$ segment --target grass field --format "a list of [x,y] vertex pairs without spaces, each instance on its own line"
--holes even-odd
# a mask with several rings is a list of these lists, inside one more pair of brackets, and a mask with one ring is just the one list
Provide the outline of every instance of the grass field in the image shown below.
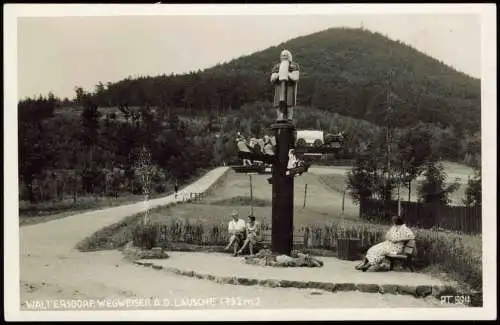
[[[307,173],[295,178],[294,183],[294,214],[309,214],[312,216],[325,215],[329,218],[340,218],[342,211],[342,192],[333,189],[322,182],[319,176],[311,173]],[[219,187],[214,193],[212,197],[207,199],[206,203],[238,197],[250,197],[250,179],[248,175],[237,173],[230,171],[224,185]],[[253,198],[259,200],[265,200],[272,203],[272,186],[266,182],[269,175],[252,175]],[[358,207],[346,195],[344,209],[344,217],[347,219],[357,219],[359,214]],[[346,176],[336,178],[333,182],[333,186],[342,187]],[[263,210],[264,214],[271,214],[271,207]],[[249,209],[250,204],[248,204],[242,209]]]

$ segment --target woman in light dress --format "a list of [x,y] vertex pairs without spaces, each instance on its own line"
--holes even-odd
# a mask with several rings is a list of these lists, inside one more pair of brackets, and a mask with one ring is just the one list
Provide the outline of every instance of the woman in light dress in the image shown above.
[[260,239],[260,225],[259,223],[255,221],[255,216],[251,215],[248,217],[249,221],[246,225],[246,239],[239,251],[236,253],[240,254],[248,245],[249,249],[250,255],[253,255],[253,249],[254,247]]
[[402,218],[398,216],[394,216],[392,220],[393,221],[393,225],[386,234],[385,241],[375,245],[368,249],[365,257],[361,264],[357,265],[355,268],[364,272],[373,266],[379,266],[388,254],[400,254],[403,250],[406,241],[415,239],[415,235],[404,223]]

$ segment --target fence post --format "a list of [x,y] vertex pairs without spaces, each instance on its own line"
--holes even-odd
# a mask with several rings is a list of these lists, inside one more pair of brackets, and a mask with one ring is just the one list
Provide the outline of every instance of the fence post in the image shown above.
[[304,196],[303,207],[304,209],[306,205],[307,191],[307,186],[308,186],[306,182],[305,187]]

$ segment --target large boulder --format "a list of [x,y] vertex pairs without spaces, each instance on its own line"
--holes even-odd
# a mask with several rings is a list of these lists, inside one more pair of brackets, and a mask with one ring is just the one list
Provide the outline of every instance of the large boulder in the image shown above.
[[255,256],[249,256],[245,257],[244,262],[248,264],[255,264],[263,266],[282,267],[320,267],[324,265],[322,261],[307,254],[302,253],[297,251],[292,251],[291,256],[285,255],[276,255],[272,253],[269,249],[264,249],[259,251]]

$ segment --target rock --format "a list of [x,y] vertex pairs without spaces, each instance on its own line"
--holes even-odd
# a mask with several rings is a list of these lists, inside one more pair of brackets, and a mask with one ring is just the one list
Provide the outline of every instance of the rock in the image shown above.
[[374,284],[359,284],[358,283],[357,288],[360,292],[377,293],[381,290],[380,289],[378,285]]
[[338,283],[340,284],[336,284],[336,291],[354,291],[356,290],[356,286],[352,283]]
[[294,261],[294,260],[291,256],[283,255],[279,255],[277,256],[276,257],[276,262],[282,264],[290,263]]
[[323,293],[322,292],[318,290],[313,290],[315,291],[311,291],[310,294],[313,295],[322,295]]
[[308,282],[307,283],[307,287],[310,288],[318,289],[322,289],[324,288],[326,283],[314,281],[310,281]]
[[298,257],[294,257],[285,255],[280,255],[276,256],[271,253],[269,249],[262,249],[254,256],[250,257],[246,257],[242,260],[247,264],[255,264],[263,266],[282,267],[319,267],[323,266],[323,262],[319,260],[308,255],[296,252],[292,254]]
[[434,286],[433,285],[431,294],[435,297],[439,299],[442,296],[448,295],[453,296],[456,294],[456,289],[451,286]]
[[396,285],[386,284],[382,284],[380,288],[381,289],[380,292],[384,294],[398,294],[399,292],[399,287]]
[[399,292],[402,294],[406,294],[410,295],[417,296],[416,291],[416,287],[414,286],[399,286]]
[[157,257],[161,257],[163,252],[163,251],[162,247],[153,247],[151,250],[152,255],[156,257],[157,255]]
[[416,289],[416,295],[419,297],[424,297],[428,296],[432,294],[432,287],[430,286],[418,286]]
[[331,292],[335,292],[336,290],[336,285],[333,283],[326,283],[324,286],[324,290]]
[[243,278],[239,278],[239,284],[244,285],[256,285],[258,281],[255,279]]

